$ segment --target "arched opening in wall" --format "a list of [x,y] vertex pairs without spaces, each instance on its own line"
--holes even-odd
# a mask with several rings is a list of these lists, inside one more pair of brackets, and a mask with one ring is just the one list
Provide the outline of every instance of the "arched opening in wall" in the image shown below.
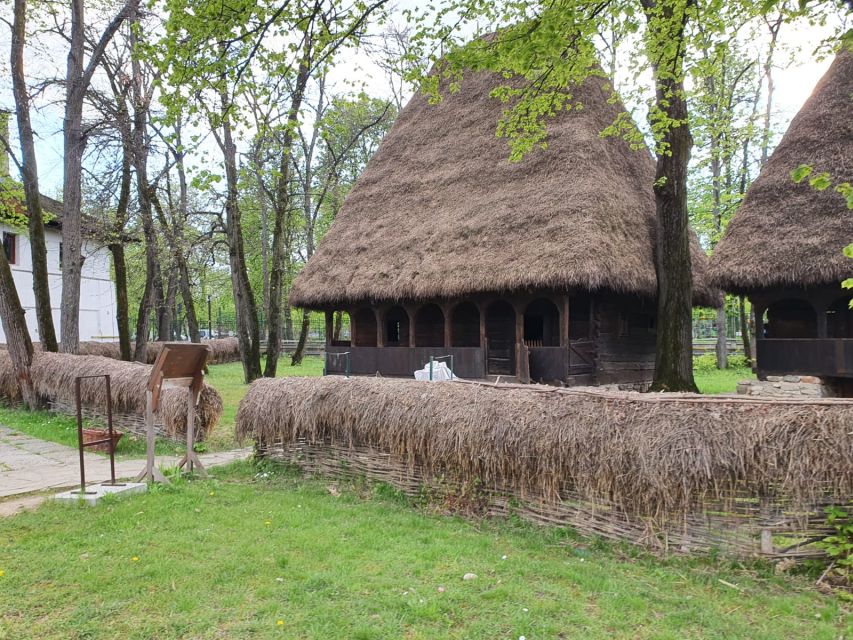
[[480,347],[480,314],[476,305],[470,302],[462,302],[454,307],[450,313],[451,331],[451,345],[454,347]]
[[817,338],[817,317],[814,309],[808,301],[797,299],[787,299],[774,303],[767,308],[764,334],[766,338],[776,339]]
[[528,304],[524,312],[524,341],[526,345],[534,347],[542,347],[559,346],[560,342],[559,333],[560,323],[559,310],[551,300],[544,298],[540,298]]
[[485,321],[488,352],[488,375],[515,375],[515,329],[516,315],[513,306],[505,301],[495,301],[487,307]]
[[591,299],[587,296],[576,296],[569,299],[569,340],[587,339],[591,337],[591,332],[592,326],[590,314],[591,308]]
[[357,310],[353,315],[354,325],[353,346],[360,347],[377,347],[377,329],[376,318],[373,308],[366,307]]
[[385,316],[385,345],[391,347],[409,347],[409,319],[407,311],[398,305],[388,310]]
[[331,346],[350,346],[352,343],[352,326],[349,313],[345,311],[336,311],[333,313]]
[[826,312],[827,326],[827,338],[853,338],[853,309],[849,308],[850,296],[848,295],[840,298],[833,303]]
[[444,326],[445,320],[444,315],[440,307],[435,304],[428,304],[421,307],[415,314],[415,345],[419,347],[444,347]]

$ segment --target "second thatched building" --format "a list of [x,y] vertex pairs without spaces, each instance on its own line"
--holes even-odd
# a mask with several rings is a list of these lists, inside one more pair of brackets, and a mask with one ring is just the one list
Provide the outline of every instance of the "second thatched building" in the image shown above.
[[853,277],[853,261],[843,254],[844,247],[853,241],[853,214],[842,195],[832,188],[816,189],[807,178],[795,183],[794,176],[800,166],[812,167],[812,177],[826,173],[831,184],[853,184],[853,51],[841,51],[793,121],[754,183],[714,252],[711,264],[711,274],[720,288],[750,297],[757,322],[757,368],[759,376],[796,374],[826,378],[838,394],[853,395],[853,312],[849,307],[851,293],[841,288],[841,281]]
[[[292,287],[291,304],[326,312],[328,370],[341,373],[348,364],[352,373],[410,376],[432,357],[453,355],[455,372],[464,377],[515,376],[522,380],[584,384],[646,385],[652,378],[655,348],[656,308],[654,164],[648,150],[632,151],[624,140],[599,135],[624,108],[608,100],[611,95],[601,78],[590,79],[572,92],[583,108],[563,112],[549,123],[548,149],[510,163],[506,141],[494,135],[504,105],[489,96],[497,81],[489,73],[469,73],[458,91],[434,106],[421,93],[412,98],[349,195],[337,219]],[[704,255],[693,239],[696,303],[714,304],[715,296],[704,280]],[[334,336],[335,311],[349,314],[350,335]]]

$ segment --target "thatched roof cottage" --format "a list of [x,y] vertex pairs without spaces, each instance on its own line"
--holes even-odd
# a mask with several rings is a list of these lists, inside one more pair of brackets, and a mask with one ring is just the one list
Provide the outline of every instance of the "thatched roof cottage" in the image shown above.
[[819,192],[805,180],[796,184],[790,174],[802,164],[813,165],[815,175],[828,171],[834,184],[853,181],[853,51],[841,51],[797,116],[754,183],[713,254],[711,272],[715,283],[728,291],[750,296],[758,320],[757,365],[760,374],[802,374],[853,379],[853,314],[847,305],[852,295],[839,287],[842,280],[853,276],[853,260],[845,257],[842,249],[853,240],[853,212],[846,205],[845,198],[831,188]]
[[[646,383],[651,379],[654,361],[656,309],[654,164],[648,150],[632,151],[622,139],[601,137],[600,132],[613,122],[623,107],[608,101],[610,94],[601,78],[590,79],[573,92],[584,108],[562,113],[549,123],[548,149],[511,164],[506,141],[494,135],[504,105],[489,96],[496,79],[489,73],[469,73],[458,92],[431,106],[421,93],[412,97],[353,189],[317,251],[293,284],[290,301],[295,305],[327,312],[328,353],[350,352],[351,372],[409,376],[433,356],[453,354],[457,374],[475,378],[499,375],[573,383]],[[704,280],[704,254],[694,245],[697,303],[714,304],[714,295]],[[334,340],[332,312],[347,310],[351,324],[350,340]],[[329,357],[330,371],[344,370],[344,358]]]

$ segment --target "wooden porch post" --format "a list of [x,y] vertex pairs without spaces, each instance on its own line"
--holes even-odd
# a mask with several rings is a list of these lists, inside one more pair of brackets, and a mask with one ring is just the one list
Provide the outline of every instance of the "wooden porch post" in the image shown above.
[[515,312],[515,343],[514,347],[515,353],[515,374],[520,383],[530,383],[529,363],[527,360],[527,352],[524,342],[524,305],[512,303],[513,308]]
[[404,310],[408,317],[409,333],[409,347],[416,347],[415,322],[415,314],[412,307],[408,306],[403,306],[403,310]]
[[332,345],[334,330],[334,311],[325,310],[325,343],[327,347]]
[[513,306],[515,313],[515,341],[516,345],[521,345],[524,341],[524,314],[523,309],[519,309],[514,303]]
[[479,344],[480,348],[486,348],[486,313],[487,305],[484,303],[478,303],[477,305],[479,313],[479,319],[480,337]]
[[444,348],[447,349],[451,348],[452,344],[451,319],[450,320],[451,308],[450,304],[443,304],[441,308],[444,320]]
[[377,347],[386,347],[386,331],[387,331],[385,319],[385,312],[382,308],[377,306],[374,310],[377,328]]
[[828,307],[826,304],[813,304],[816,314],[816,320],[817,338],[828,338],[827,320],[827,316],[826,312]]
[[560,308],[560,337],[559,344],[563,347],[568,347],[571,339],[569,326],[570,314],[570,302],[568,294],[562,297]]

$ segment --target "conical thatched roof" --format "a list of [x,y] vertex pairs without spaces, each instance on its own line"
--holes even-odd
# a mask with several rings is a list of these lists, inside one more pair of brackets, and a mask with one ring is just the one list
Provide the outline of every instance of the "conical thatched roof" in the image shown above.
[[[599,133],[614,121],[623,106],[608,102],[609,94],[600,78],[591,78],[573,92],[584,108],[562,113],[549,123],[548,150],[534,152],[517,163],[509,163],[507,142],[494,134],[504,106],[488,94],[497,83],[492,73],[467,73],[459,92],[445,97],[439,105],[430,105],[422,93],[412,97],[352,191],[316,253],[292,285],[291,304],[316,308],[370,300],[453,298],[479,292],[496,292],[541,288],[605,289],[650,297],[657,293],[653,255],[655,230],[654,163],[647,150],[634,151],[620,138],[602,138]],[[713,304],[714,296],[704,284],[705,257],[694,238],[694,264],[698,266],[697,301]]]
[[715,283],[726,290],[740,292],[773,287],[814,286],[836,283],[853,275],[853,262],[842,254],[843,247],[853,241],[853,212],[847,208],[845,199],[831,188],[819,193],[804,180],[799,185],[793,181],[790,173],[802,164],[812,165],[816,174],[828,171],[834,183],[853,182],[853,53],[845,51],[839,54],[808,100],[794,119],[784,137],[747,193],[743,203],[713,253],[711,271]]

